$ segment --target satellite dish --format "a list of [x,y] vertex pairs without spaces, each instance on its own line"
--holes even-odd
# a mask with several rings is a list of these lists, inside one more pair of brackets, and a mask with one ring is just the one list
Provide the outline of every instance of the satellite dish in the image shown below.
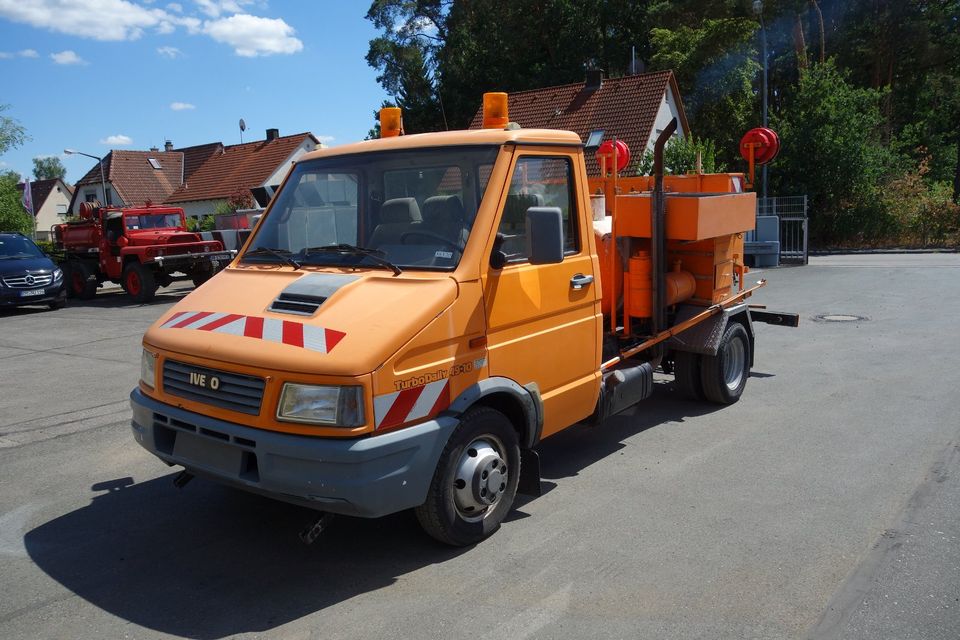
[[241,132],[245,131],[246,129],[246,125],[245,120],[241,118],[239,121],[239,127]]

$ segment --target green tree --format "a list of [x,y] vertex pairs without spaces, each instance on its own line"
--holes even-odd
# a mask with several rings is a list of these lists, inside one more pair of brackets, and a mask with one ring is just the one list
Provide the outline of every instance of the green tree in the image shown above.
[[7,116],[2,115],[4,111],[8,110],[11,105],[0,105],[0,154],[4,153],[10,149],[19,147],[29,139],[23,126],[16,120]]
[[[695,171],[697,167],[697,159],[699,155],[702,172],[707,173],[723,172],[727,169],[722,163],[718,163],[716,157],[716,147],[713,140],[674,136],[668,140],[664,150],[664,171],[669,174],[680,175]],[[645,151],[638,164],[638,175],[649,175],[653,172],[654,156],[652,149]]]
[[895,157],[881,142],[883,118],[879,107],[885,96],[885,91],[853,86],[831,59],[823,64],[815,64],[801,74],[799,84],[793,96],[772,119],[772,126],[781,134],[782,150],[770,171],[773,194],[805,194],[809,196],[812,240],[824,243],[844,242],[859,239],[872,240],[890,230],[890,220],[877,206],[878,188],[895,168]]
[[37,157],[33,159],[33,163],[34,167],[33,172],[35,180],[64,179],[67,171],[59,158],[55,156],[48,156],[46,157]]
[[12,171],[7,171],[0,174],[0,231],[19,232],[29,234],[33,233],[33,221],[28,213],[24,209],[21,203],[21,193],[17,186],[20,182],[19,174]]

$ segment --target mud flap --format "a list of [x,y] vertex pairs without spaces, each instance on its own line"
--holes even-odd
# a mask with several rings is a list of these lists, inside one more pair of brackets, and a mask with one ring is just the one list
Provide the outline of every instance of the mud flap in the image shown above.
[[520,453],[521,461],[520,468],[521,468],[517,491],[520,494],[538,497],[542,495],[541,485],[540,464],[538,453],[532,449],[521,449]]

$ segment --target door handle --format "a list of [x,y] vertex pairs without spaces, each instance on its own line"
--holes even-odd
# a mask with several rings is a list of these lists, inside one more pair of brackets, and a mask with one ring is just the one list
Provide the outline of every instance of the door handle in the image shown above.
[[585,286],[591,284],[594,280],[593,275],[576,274],[570,279],[571,288],[575,290],[580,290]]

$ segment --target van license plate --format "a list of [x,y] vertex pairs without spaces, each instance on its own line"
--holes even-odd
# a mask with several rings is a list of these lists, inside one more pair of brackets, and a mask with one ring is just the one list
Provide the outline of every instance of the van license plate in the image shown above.
[[33,290],[21,291],[20,294],[21,297],[36,296],[43,295],[46,291],[43,289],[39,289],[37,290]]

